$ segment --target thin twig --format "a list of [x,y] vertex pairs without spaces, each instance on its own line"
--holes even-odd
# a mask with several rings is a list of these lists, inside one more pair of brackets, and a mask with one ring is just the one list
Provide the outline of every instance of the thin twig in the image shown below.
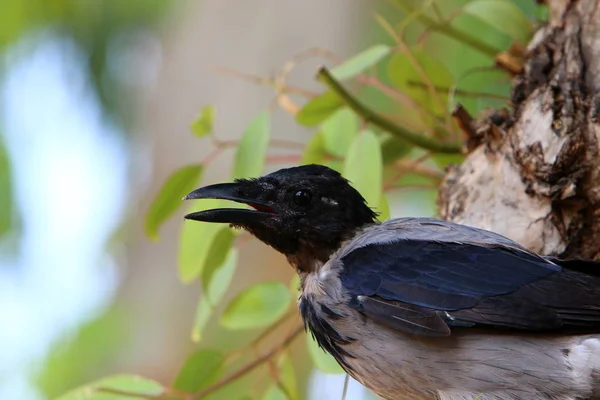
[[[462,14],[462,9],[452,10],[447,16],[438,16],[438,23],[448,25],[450,25],[456,17]],[[425,44],[425,41],[431,32],[434,32],[435,30],[427,26],[426,28],[421,34],[417,40],[417,43],[422,46]],[[433,7],[436,7],[436,4],[434,2]]]
[[277,321],[271,325],[269,327],[250,343],[250,346],[254,347],[266,337],[270,334],[274,332],[274,331],[291,317],[297,315],[297,309],[293,308]]
[[284,65],[275,79],[275,84],[276,94],[274,99],[280,106],[284,110],[295,116],[300,109],[300,107],[293,102],[286,94],[283,88],[287,86],[286,80],[294,68],[301,62],[312,57],[319,56],[332,60],[337,64],[341,61],[337,56],[330,51],[318,48],[312,48],[297,55],[287,62]]
[[242,367],[235,372],[215,383],[203,389],[192,396],[191,399],[194,400],[200,399],[234,381],[242,377],[269,360],[283,349],[290,345],[293,341],[305,328],[300,324],[296,329],[289,334],[280,344],[268,352]]
[[431,190],[438,189],[438,185],[428,184],[418,185],[420,184],[414,184],[412,185],[402,185],[394,186],[387,189],[390,190]]
[[[396,168],[397,166],[396,174],[384,184],[383,191],[387,191],[397,186],[396,183],[402,176],[409,172],[413,172],[415,169],[420,167],[422,163],[431,157],[431,152],[426,152],[426,153],[413,160],[406,161],[400,160],[396,162]],[[424,174],[427,175],[427,173]]]
[[290,164],[297,163],[301,160],[301,155],[297,155],[294,154],[290,155],[267,155],[266,158],[266,163],[269,164]]
[[435,169],[416,161],[402,160],[403,159],[396,161],[395,165],[402,171],[405,173],[410,172],[426,176],[435,180],[439,181],[443,179],[444,175],[440,170]]
[[160,400],[179,399],[183,398],[180,396],[186,396],[186,393],[182,393],[179,395],[176,393],[170,393],[167,391],[157,395],[151,395],[139,393],[123,390],[105,387],[99,387],[94,391],[97,392],[132,398],[147,400]]
[[221,154],[222,150],[221,148],[217,147],[216,147],[202,160],[201,164],[205,165],[204,166],[208,165],[212,162]]
[[344,382],[343,392],[342,395],[342,399],[340,400],[345,400],[347,396],[348,389],[349,383],[349,376],[350,375],[346,374]]
[[432,140],[424,136],[408,131],[369,109],[350,94],[340,83],[336,81],[326,67],[320,67],[317,77],[325,83],[333,92],[337,94],[344,103],[358,114],[365,120],[383,129],[391,134],[422,148],[440,153],[461,153],[461,146],[455,143],[448,143]]
[[[252,74],[223,67],[215,67],[215,70],[219,73],[232,76],[239,78],[261,85],[268,86],[273,88],[277,87],[276,79],[271,78],[267,78]],[[311,98],[316,97],[320,94],[316,92],[312,91],[299,87],[291,85],[285,84],[282,88],[283,91],[290,94],[297,94],[302,96]]]
[[[478,92],[469,91],[460,89],[455,89],[451,87],[446,87],[435,85],[434,88],[438,91],[448,93],[452,92],[456,95],[460,95],[466,97],[481,97],[499,100],[506,100],[510,99],[507,96],[490,93]],[[426,85],[421,82],[409,80],[406,83],[412,86],[426,89]]]

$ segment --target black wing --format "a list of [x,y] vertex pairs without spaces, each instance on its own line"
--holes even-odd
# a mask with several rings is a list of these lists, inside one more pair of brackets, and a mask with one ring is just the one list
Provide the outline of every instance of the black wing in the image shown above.
[[600,278],[564,268],[556,264],[560,260],[543,258],[518,248],[478,244],[404,239],[390,243],[374,243],[346,252],[340,260],[344,267],[339,277],[352,298],[350,304],[372,319],[405,332],[431,336],[450,335],[450,327],[471,326],[494,328],[511,328],[533,331],[569,331],[600,332]]

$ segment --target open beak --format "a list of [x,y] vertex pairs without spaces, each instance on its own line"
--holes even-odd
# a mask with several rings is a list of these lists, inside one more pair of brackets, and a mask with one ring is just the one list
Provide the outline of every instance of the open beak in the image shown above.
[[275,213],[269,205],[259,200],[251,199],[240,195],[243,183],[221,183],[200,188],[193,191],[185,196],[182,200],[205,199],[221,199],[228,200],[249,205],[255,209],[224,208],[207,210],[191,213],[184,216],[185,219],[200,221],[204,222],[223,223],[246,225],[261,222],[272,217]]

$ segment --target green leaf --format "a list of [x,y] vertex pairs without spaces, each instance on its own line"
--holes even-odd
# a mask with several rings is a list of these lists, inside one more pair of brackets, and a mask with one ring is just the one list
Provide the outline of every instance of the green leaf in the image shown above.
[[286,311],[291,301],[291,297],[287,287],[279,282],[264,282],[255,285],[245,290],[236,297],[228,306],[221,318],[221,325],[229,329],[234,330],[252,329],[267,326],[279,319]]
[[13,200],[11,176],[10,163],[7,151],[3,144],[0,141],[0,237],[6,233],[11,229],[13,216]]
[[244,133],[238,146],[234,164],[232,177],[235,179],[240,178],[254,177],[260,175],[264,167],[268,144],[269,143],[270,119],[268,112],[265,111],[256,116],[251,122]]
[[323,162],[323,166],[324,165],[340,173],[342,173],[343,172],[344,164],[343,160],[330,159]]
[[262,398],[262,400],[288,400],[287,396],[285,394],[277,385],[273,384],[269,386],[269,387],[265,393]]
[[327,91],[322,94],[312,99],[303,106],[296,115],[296,122],[305,126],[314,126],[320,124],[343,105],[343,103],[339,97],[334,93],[330,91]]
[[369,67],[376,64],[378,62],[389,53],[391,49],[389,46],[382,44],[377,44],[359,53],[345,61],[331,70],[332,75],[339,80],[344,80],[352,77],[360,73]]
[[294,273],[290,281],[289,287],[290,293],[291,293],[293,297],[297,299],[301,293],[300,282],[299,275],[295,273]]
[[306,146],[302,155],[301,164],[305,165],[308,164],[318,164],[322,163],[326,155],[324,134],[320,131],[315,133]]
[[305,335],[307,347],[309,354],[315,365],[318,369],[326,373],[335,374],[341,374],[345,372],[336,360],[330,354],[326,353],[323,349],[318,346],[318,344],[310,334]]
[[203,167],[200,163],[183,167],[174,172],[169,176],[152,203],[146,216],[146,234],[153,239],[158,239],[159,235],[158,230],[161,224],[165,221],[178,210],[182,203],[182,198],[187,194],[194,189],[201,177],[203,171]]
[[367,204],[372,207],[377,207],[380,203],[382,188],[382,180],[383,172],[381,150],[379,142],[373,131],[365,130],[355,139],[350,148],[344,164],[343,176],[351,182],[354,188],[358,190],[367,201]]
[[[467,46],[462,42],[442,34],[433,34],[425,45],[424,50],[444,61],[444,66],[451,72],[460,91],[456,94],[455,99],[460,103],[473,115],[478,115],[483,111],[483,107],[503,107],[504,103],[500,100],[480,96],[464,95],[461,92],[481,92],[505,95],[509,94],[511,89],[510,78],[504,72],[487,68],[493,61],[493,56],[483,54],[473,47]],[[471,32],[477,32],[477,40],[484,42],[496,49],[503,49],[509,47],[513,39],[491,27],[480,19],[462,12],[454,17],[451,24],[454,29],[467,33],[472,36]]]
[[213,312],[213,308],[210,304],[208,298],[205,296],[201,296],[196,309],[193,325],[191,336],[191,340],[196,343],[200,342],[202,338],[202,332],[206,326]]
[[376,210],[379,212],[378,221],[383,222],[389,219],[390,219],[390,209],[388,200],[386,195],[382,194],[379,205]]
[[477,0],[469,3],[464,6],[463,11],[481,20],[514,39],[523,43],[527,43],[532,35],[533,29],[532,23],[519,7],[516,6],[513,2],[505,0]]
[[40,393],[40,398],[51,399],[74,388],[74,382],[88,382],[90,378],[97,376],[97,372],[105,369],[114,363],[114,355],[118,354],[128,348],[135,339],[134,333],[129,329],[130,316],[123,307],[110,307],[106,311],[89,321],[83,323],[73,335],[67,335],[54,344],[44,363],[35,367],[40,372],[33,383]]
[[214,269],[210,277],[202,278],[209,281],[206,290],[206,294],[211,304],[216,305],[221,300],[233,278],[237,266],[238,256],[239,255],[238,250],[231,248],[228,252],[224,262],[220,264],[218,268]]
[[[163,387],[158,382],[142,377],[134,375],[115,375],[76,389],[57,398],[54,400],[138,400],[143,396],[157,396],[163,393]],[[132,395],[114,394],[103,389],[132,393]]]
[[388,64],[388,74],[391,81],[394,86],[405,93],[415,101],[437,114],[443,114],[447,105],[447,94],[439,90],[441,88],[450,89],[454,82],[452,76],[448,70],[438,59],[419,48],[411,48],[411,53],[414,60],[430,81],[432,85],[437,87],[437,97],[441,100],[441,106],[430,93],[430,91],[427,87],[418,85],[425,85],[424,79],[412,62],[410,57],[406,54],[400,53],[395,54],[390,60]]
[[357,116],[349,108],[345,107],[333,113],[321,126],[324,140],[324,145],[326,152],[341,158],[345,157],[350,147],[354,140],[358,135],[358,130],[359,122]]
[[392,163],[404,157],[410,153],[413,147],[411,144],[403,140],[388,136],[381,141],[381,149],[382,159],[383,165],[387,165]]
[[[199,223],[195,221],[185,221],[182,225],[179,243],[178,264],[179,275],[181,282],[185,284],[190,283],[198,277],[202,272],[207,262],[208,256],[214,240],[218,233],[222,228],[220,224],[203,223]],[[207,199],[200,202],[194,203],[190,211],[198,211],[210,209],[220,208],[223,201],[216,199]]]
[[296,379],[295,371],[290,357],[288,353],[284,353],[280,358],[278,363],[279,371],[279,377],[281,385],[285,390],[283,390],[287,396],[285,396],[291,400],[298,400],[298,387]]
[[225,361],[225,355],[219,351],[204,349],[195,352],[189,356],[181,370],[179,372],[174,382],[173,387],[180,390],[190,393],[196,392],[216,382],[222,373]]
[[[235,235],[230,227],[225,226],[220,229],[215,236],[210,247],[202,273],[202,286],[205,293],[208,293],[213,281],[213,278],[215,274],[224,263],[231,249]],[[212,299],[211,304],[215,304],[216,299]]]
[[[232,280],[236,270],[238,258],[238,249],[232,248],[226,252],[227,256],[223,262],[209,274],[207,274],[208,266],[204,271],[202,280],[203,282],[204,292],[197,307],[191,337],[193,342],[200,342],[202,337],[202,333],[212,314],[216,306],[226,292]],[[230,228],[223,228],[231,232]],[[218,245],[214,245],[213,248],[218,247]]]
[[212,133],[214,121],[214,105],[207,105],[202,109],[200,114],[197,118],[193,123],[191,127],[192,131],[196,136],[200,137],[204,137]]

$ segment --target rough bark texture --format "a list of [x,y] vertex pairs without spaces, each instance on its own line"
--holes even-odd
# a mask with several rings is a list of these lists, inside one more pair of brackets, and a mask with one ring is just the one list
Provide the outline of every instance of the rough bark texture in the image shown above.
[[515,78],[512,96],[513,110],[477,121],[477,135],[469,141],[468,156],[463,164],[449,169],[441,189],[438,201],[442,218],[491,230],[507,236],[536,252],[565,257],[600,258],[600,0],[547,0],[551,18],[548,24],[538,29],[527,49],[524,70]]

